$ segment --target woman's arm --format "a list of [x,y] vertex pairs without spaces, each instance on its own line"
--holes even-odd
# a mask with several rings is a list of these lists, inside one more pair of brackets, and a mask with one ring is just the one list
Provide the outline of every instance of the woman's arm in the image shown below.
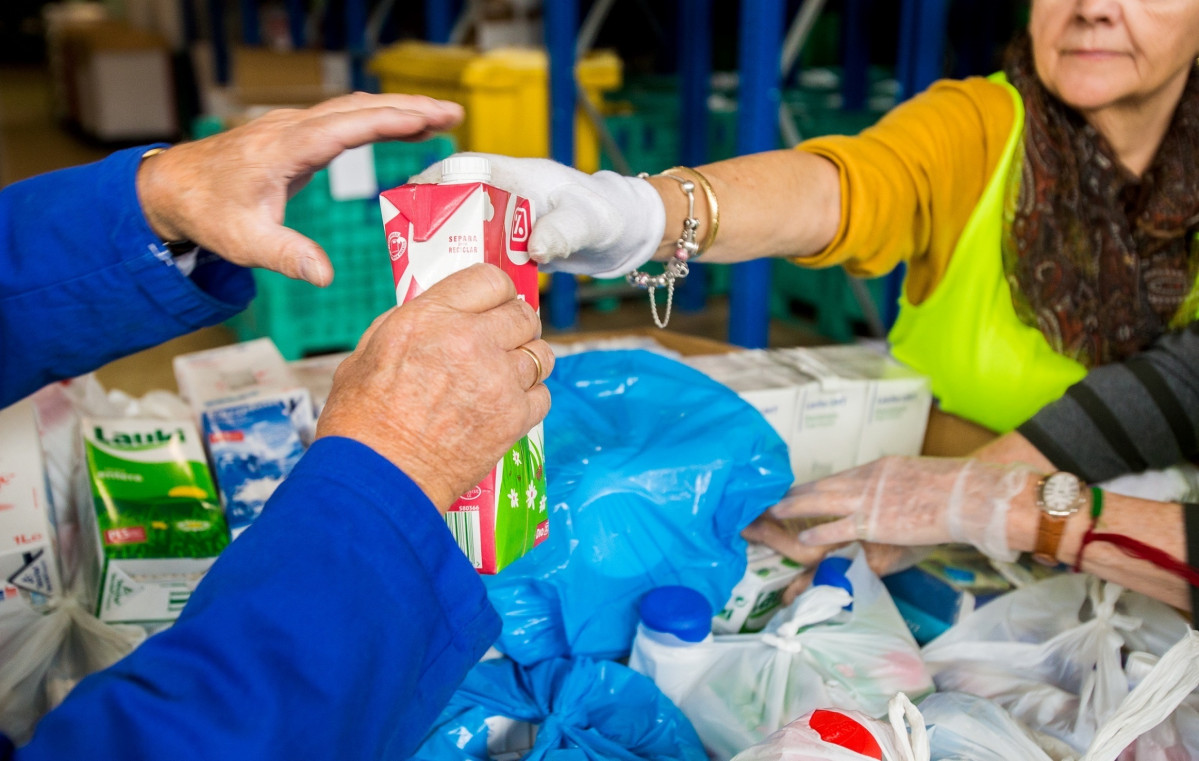
[[[888,457],[796,488],[770,513],[780,519],[840,518],[800,533],[799,543],[811,546],[831,545],[856,540],[897,545],[922,546],[956,542],[971,543],[993,557],[1010,561],[1018,551],[1030,551],[1035,547],[1039,518],[1036,502],[1037,483],[1042,473],[1023,465],[997,465],[976,460],[917,457]],[[1197,559],[1188,556],[1183,506],[1106,494],[1098,531],[1126,536],[1153,547],[1181,561]],[[1131,558],[1110,544],[1094,543],[1086,548],[1084,570],[1184,609],[1190,606],[1186,581],[1146,561]],[[1058,560],[1073,565],[1090,521],[1090,509],[1082,509],[1069,519],[1058,552]]]

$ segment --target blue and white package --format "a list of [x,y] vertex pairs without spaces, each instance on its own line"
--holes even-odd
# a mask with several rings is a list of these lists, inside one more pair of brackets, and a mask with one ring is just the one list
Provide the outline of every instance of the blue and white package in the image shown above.
[[305,448],[295,418],[310,415],[310,402],[305,393],[292,393],[252,398],[242,403],[207,410],[202,413],[202,427],[232,537],[236,538],[261,512],[265,503],[303,455]]

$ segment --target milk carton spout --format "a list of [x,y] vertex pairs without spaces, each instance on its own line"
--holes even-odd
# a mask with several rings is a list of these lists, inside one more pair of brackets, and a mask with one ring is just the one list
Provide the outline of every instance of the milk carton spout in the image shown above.
[[489,183],[491,179],[491,168],[488,159],[475,156],[458,156],[448,158],[442,161],[442,178],[440,184],[460,184],[478,182]]

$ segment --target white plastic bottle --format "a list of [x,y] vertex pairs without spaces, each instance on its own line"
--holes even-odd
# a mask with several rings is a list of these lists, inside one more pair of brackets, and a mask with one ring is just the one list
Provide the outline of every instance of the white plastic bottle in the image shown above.
[[650,677],[664,694],[677,704],[704,675],[703,663],[710,662],[712,608],[705,597],[696,590],[681,586],[663,586],[650,591],[640,602],[640,620],[629,661],[629,667]]

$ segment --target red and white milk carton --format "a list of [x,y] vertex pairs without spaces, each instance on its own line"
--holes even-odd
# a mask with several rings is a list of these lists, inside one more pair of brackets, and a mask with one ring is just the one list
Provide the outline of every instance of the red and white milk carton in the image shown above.
[[[481,157],[453,157],[443,161],[441,184],[408,184],[381,193],[380,203],[399,304],[411,300],[448,275],[478,263],[495,264],[512,278],[519,297],[539,309],[538,272],[528,253],[528,240],[533,220],[529,200],[490,185],[490,164]],[[466,555],[481,573],[496,573],[548,537],[548,514],[546,504],[543,433],[540,424],[514,445],[482,482],[460,497],[446,515],[447,523]]]

